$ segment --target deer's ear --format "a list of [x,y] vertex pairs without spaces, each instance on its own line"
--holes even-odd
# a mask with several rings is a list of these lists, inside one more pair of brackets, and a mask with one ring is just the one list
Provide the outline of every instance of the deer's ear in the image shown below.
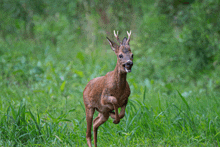
[[107,37],[106,37],[113,51],[116,52],[117,51],[119,47],[116,43],[112,41]]
[[[122,42],[122,45],[126,45],[127,39],[125,36]],[[128,43],[128,45],[129,45],[129,44]]]

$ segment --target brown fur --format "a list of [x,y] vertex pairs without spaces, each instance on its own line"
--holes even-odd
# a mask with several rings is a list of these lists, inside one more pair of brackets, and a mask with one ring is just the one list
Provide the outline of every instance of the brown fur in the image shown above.
[[[107,38],[113,51],[114,51],[117,56],[117,63],[114,71],[109,72],[104,76],[95,78],[88,83],[84,89],[83,96],[86,112],[87,129],[86,136],[88,147],[92,147],[91,140],[91,133],[92,119],[93,121],[94,143],[96,147],[97,147],[97,131],[99,126],[108,120],[109,116],[110,116],[114,119],[113,123],[118,124],[125,114],[125,110],[128,100],[130,94],[130,90],[127,80],[126,82],[127,71],[124,69],[126,68],[130,70],[133,64],[132,59],[133,61],[133,55],[131,52],[129,44],[130,36],[128,32],[129,40],[125,39],[126,43],[124,44],[121,43],[115,33],[115,38],[119,41],[120,45],[119,47],[116,43]],[[93,115],[96,109],[99,112],[98,116],[93,120]],[[119,115],[118,111],[118,107],[122,107]],[[119,54],[123,56],[123,58],[120,58]]]

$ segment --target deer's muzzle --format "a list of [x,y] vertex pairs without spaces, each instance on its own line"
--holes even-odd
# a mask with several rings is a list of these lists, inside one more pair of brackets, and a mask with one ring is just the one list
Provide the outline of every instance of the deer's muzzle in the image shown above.
[[127,73],[131,72],[131,69],[133,65],[133,62],[130,60],[129,60],[123,65],[125,70]]

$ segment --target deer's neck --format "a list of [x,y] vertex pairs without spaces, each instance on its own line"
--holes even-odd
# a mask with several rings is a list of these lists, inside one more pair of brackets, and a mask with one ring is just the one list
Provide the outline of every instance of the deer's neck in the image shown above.
[[113,77],[114,81],[115,85],[116,83],[117,88],[124,89],[126,85],[126,79],[127,73],[126,72],[122,72],[120,69],[120,64],[117,62],[116,66],[114,70],[114,76],[113,74],[114,78]]

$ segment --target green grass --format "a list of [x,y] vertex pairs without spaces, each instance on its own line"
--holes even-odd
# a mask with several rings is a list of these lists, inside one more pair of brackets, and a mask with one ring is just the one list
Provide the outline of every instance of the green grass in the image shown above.
[[[88,81],[98,76],[104,75],[109,71],[114,69],[116,62],[116,57],[108,45],[89,46],[71,43],[68,44],[62,43],[55,46],[47,42],[39,43],[30,40],[22,41],[16,41],[10,40],[7,43],[1,40],[0,51],[0,146],[86,146],[86,129],[85,110],[83,102],[82,92]],[[212,83],[214,78],[209,78],[209,86],[203,86],[208,82],[203,79],[206,75],[198,80],[196,85],[191,81],[181,83],[181,81],[173,82],[163,81],[159,79],[149,79],[145,74],[146,67],[140,67],[138,63],[144,62],[144,57],[135,57],[133,71],[128,75],[128,79],[131,89],[131,95],[126,110],[125,116],[118,125],[113,124],[111,118],[104,124],[100,128],[98,132],[98,146],[115,146],[119,147],[130,146],[219,146],[220,136],[220,109],[218,109],[220,103],[218,91],[214,90]],[[139,50],[132,50],[134,54]]]

